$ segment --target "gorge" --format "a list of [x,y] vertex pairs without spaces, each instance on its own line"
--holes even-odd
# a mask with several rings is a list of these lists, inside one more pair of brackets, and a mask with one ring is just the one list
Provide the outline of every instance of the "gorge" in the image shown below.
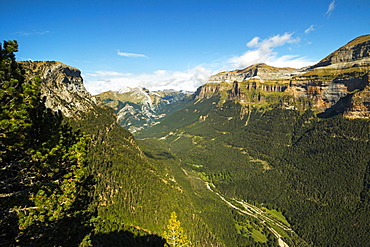
[[[110,91],[93,96],[85,89],[80,71],[59,62],[16,62],[8,48],[17,47],[16,43],[6,42],[1,48],[1,88],[0,95],[2,110],[0,123],[1,159],[1,245],[8,246],[164,246],[169,240],[165,238],[170,216],[175,212],[190,246],[364,246],[368,244],[370,196],[370,93],[369,89],[370,53],[370,34],[354,39],[313,66],[300,69],[277,68],[264,64],[256,64],[241,70],[221,72],[213,76],[193,94],[169,90],[152,92],[143,88],[129,88],[120,92]],[[64,183],[75,188],[65,193]],[[17,109],[17,115],[12,115],[10,109]]]

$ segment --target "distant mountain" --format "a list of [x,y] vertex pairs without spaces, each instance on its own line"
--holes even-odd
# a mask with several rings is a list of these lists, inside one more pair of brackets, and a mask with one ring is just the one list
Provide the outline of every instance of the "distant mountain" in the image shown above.
[[122,89],[118,92],[110,91],[96,95],[96,98],[100,99],[104,104],[113,108],[117,115],[118,123],[123,127],[134,133],[150,126],[158,123],[158,121],[176,109],[173,106],[169,107],[168,106],[184,99],[191,94],[191,92],[170,90],[156,91],[152,92],[145,88],[139,87],[127,88]]
[[[274,92],[282,92],[287,96],[294,96],[291,100],[283,102],[275,102],[288,109],[312,109],[322,117],[342,114],[351,118],[370,118],[369,70],[370,66],[370,35],[363,35],[351,41],[314,65],[300,69],[288,68],[278,68],[261,63],[253,65],[241,70],[227,71],[221,72],[211,76],[206,84],[198,88],[194,95],[188,98],[189,93],[178,93],[173,91],[153,92],[143,88],[125,89],[122,93],[112,92],[106,92],[96,96],[102,99],[105,104],[115,109],[120,125],[128,129],[133,133],[159,123],[162,118],[186,105],[191,98],[195,98],[199,100],[217,95],[224,100],[236,99],[243,105],[266,105],[265,99],[271,102],[271,99],[266,99],[266,94]],[[182,105],[181,100],[186,100]]]

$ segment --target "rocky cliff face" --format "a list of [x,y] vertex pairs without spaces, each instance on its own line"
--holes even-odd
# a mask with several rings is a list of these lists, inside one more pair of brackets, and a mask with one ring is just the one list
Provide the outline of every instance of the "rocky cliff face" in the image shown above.
[[[229,99],[235,99],[242,101],[248,98],[245,93],[252,90],[267,92],[279,92],[294,96],[296,98],[305,98],[310,100],[317,112],[323,115],[330,115],[341,113],[348,117],[359,118],[370,118],[370,100],[369,83],[370,61],[370,35],[364,35],[353,40],[344,46],[329,55],[318,63],[313,66],[299,70],[287,68],[277,68],[263,64],[258,64],[247,67],[246,69],[220,73],[210,77],[209,82],[197,90],[196,97],[199,99],[212,97],[212,95],[221,95],[224,90],[228,94]],[[247,100],[246,103],[251,102]]]
[[154,91],[152,92],[145,88],[139,87],[133,88],[123,88],[118,92],[108,91],[95,96],[99,99],[106,105],[111,107],[116,111],[118,123],[123,127],[134,133],[157,123],[161,119],[167,115],[168,113],[167,109],[169,105],[177,102],[181,100],[189,94],[188,92],[179,92],[174,90]]
[[307,69],[305,73],[292,78],[290,85],[286,92],[290,93],[297,97],[305,97],[312,99],[318,110],[329,115],[343,112],[345,116],[357,118],[370,118],[370,102],[369,83],[370,61],[370,35],[365,35],[354,39],[347,44],[332,53],[313,66]]
[[53,61],[43,62],[37,62],[25,61],[20,62],[25,70],[26,76],[29,80],[38,75],[40,76],[44,83],[41,84],[41,95],[46,97],[46,106],[56,111],[60,110],[65,117],[78,117],[79,113],[88,111],[92,109],[96,106],[97,102],[85,88],[83,84],[83,81],[80,70],[66,65],[62,63]]
[[198,88],[196,92],[195,93],[195,98],[199,100],[200,99],[208,99],[215,95],[219,95],[222,92],[224,92],[231,89],[232,87],[232,83],[226,83],[222,82],[224,83],[208,83]]
[[238,70],[226,72],[222,72],[210,77],[208,83],[199,88],[196,93],[196,98],[199,100],[203,98],[209,98],[215,95],[221,96],[227,94],[227,99],[235,99],[249,102],[245,94],[245,90],[250,91],[255,90],[253,91],[278,92],[282,92],[286,91],[293,76],[297,76],[304,73],[302,70],[291,68],[279,68],[260,63],[248,67],[242,70]]
[[[311,67],[311,69],[319,67],[329,66],[328,65],[344,63],[360,62],[359,60],[368,60],[370,57],[370,44],[369,35],[364,35],[356,38],[337,50],[329,55],[323,59],[318,63]],[[366,62],[364,61],[364,63],[368,63]]]
[[[336,113],[342,112],[347,112],[346,116],[351,116],[352,107],[357,104],[357,109],[362,108],[362,114],[356,114],[352,116],[370,117],[370,109],[366,106],[370,103],[367,95],[369,82],[368,73],[360,76],[356,76],[340,79],[339,78],[332,80],[323,80],[319,79],[303,81],[301,80],[292,80],[291,84],[285,92],[290,94],[297,98],[301,97],[305,97],[312,100],[316,108],[321,112],[334,110]],[[357,99],[355,104],[352,99]],[[361,98],[358,97],[361,93]]]
[[280,68],[274,67],[261,63],[259,64],[252,65],[242,70],[238,70],[226,72],[221,72],[217,74],[210,77],[208,82],[213,83],[227,82],[231,83],[235,81],[241,82],[252,79],[258,79],[262,82],[266,80],[276,80],[289,79],[293,76],[302,73],[300,70],[292,68]]

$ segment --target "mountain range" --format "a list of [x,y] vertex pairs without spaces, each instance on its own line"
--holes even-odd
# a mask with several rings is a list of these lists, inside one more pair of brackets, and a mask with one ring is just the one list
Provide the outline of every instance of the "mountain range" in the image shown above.
[[[364,35],[356,38],[344,46],[329,55],[313,66],[307,67],[301,69],[273,67],[265,64],[255,64],[241,70],[224,71],[210,77],[207,83],[199,88],[194,97],[200,98],[209,97],[226,92],[230,92],[228,99],[234,98],[244,105],[253,104],[257,105],[264,102],[262,93],[249,99],[248,92],[259,90],[263,92],[283,92],[297,100],[302,100],[313,107],[315,112],[319,113],[323,116],[329,116],[341,113],[350,118],[369,118],[370,101],[368,81],[370,43],[368,36]],[[120,92],[105,92],[95,96],[101,99],[103,103],[115,109],[120,125],[134,133],[154,124],[158,124],[160,119],[180,108],[173,103],[183,99],[186,104],[190,92],[162,91],[151,92],[147,89],[137,87],[132,89],[128,88]],[[285,102],[287,108],[299,107]],[[300,106],[306,108],[305,104]]]
[[117,92],[110,91],[102,93],[95,97],[99,99],[106,105],[114,109],[116,113],[119,124],[123,127],[128,129],[132,133],[134,133],[150,126],[158,123],[162,118],[176,110],[174,103],[185,98],[186,96],[190,95],[190,92],[180,92],[173,90],[155,91],[151,92],[147,89],[140,87],[133,88],[125,88]]
[[[117,92],[109,91],[93,97],[86,90],[79,70],[57,62],[12,62],[11,69],[3,69],[5,76],[10,71],[19,71],[13,77],[25,84],[40,80],[39,108],[52,109],[43,124],[51,129],[52,136],[82,133],[88,136],[84,160],[85,178],[76,194],[61,194],[67,197],[80,198],[57,219],[48,216],[50,209],[37,206],[36,195],[55,187],[62,179],[58,175],[63,164],[51,158],[48,162],[56,167],[52,176],[40,185],[29,183],[34,175],[23,172],[38,164],[37,155],[21,169],[8,171],[8,166],[2,159],[1,210],[1,245],[60,246],[162,246],[170,241],[166,237],[170,217],[175,211],[191,246],[367,246],[370,214],[370,165],[369,161],[370,115],[369,75],[370,63],[370,34],[354,39],[313,66],[300,69],[277,68],[264,64],[256,64],[241,70],[222,72],[210,77],[208,82],[192,94],[188,92],[162,91],[151,92],[144,88],[127,88]],[[9,159],[17,160],[20,155],[27,157],[28,151],[9,150]],[[11,176],[18,177],[25,187],[15,187],[8,181]],[[31,124],[38,121],[39,111],[29,110]],[[31,143],[39,137],[21,134]],[[35,149],[45,153],[45,145],[41,142]],[[54,123],[65,126],[52,131]],[[2,93],[2,107],[8,107]],[[6,87],[4,76],[2,90],[8,92]],[[6,123],[0,127],[8,132]],[[25,95],[29,91],[22,91],[19,95]],[[49,177],[46,173],[39,178]]]

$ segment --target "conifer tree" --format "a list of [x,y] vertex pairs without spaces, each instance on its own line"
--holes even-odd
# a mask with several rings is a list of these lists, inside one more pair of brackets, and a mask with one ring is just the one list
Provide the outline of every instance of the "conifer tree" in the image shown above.
[[172,212],[169,221],[168,220],[169,225],[167,225],[167,227],[168,231],[165,231],[163,236],[167,241],[168,246],[181,247],[189,246],[190,244],[189,240],[187,239],[187,235],[184,234],[184,231],[179,220],[177,220],[177,216],[175,212]]
[[76,227],[83,228],[86,201],[83,201],[86,163],[85,159],[88,137],[74,131],[67,124],[63,124],[63,117],[60,113],[56,113],[46,107],[41,96],[41,78],[26,79],[21,67],[15,60],[14,52],[18,52],[18,45],[16,41],[4,41],[4,45],[0,45],[0,198],[0,245],[11,246],[57,246],[73,246],[73,242],[78,242],[82,231]]

